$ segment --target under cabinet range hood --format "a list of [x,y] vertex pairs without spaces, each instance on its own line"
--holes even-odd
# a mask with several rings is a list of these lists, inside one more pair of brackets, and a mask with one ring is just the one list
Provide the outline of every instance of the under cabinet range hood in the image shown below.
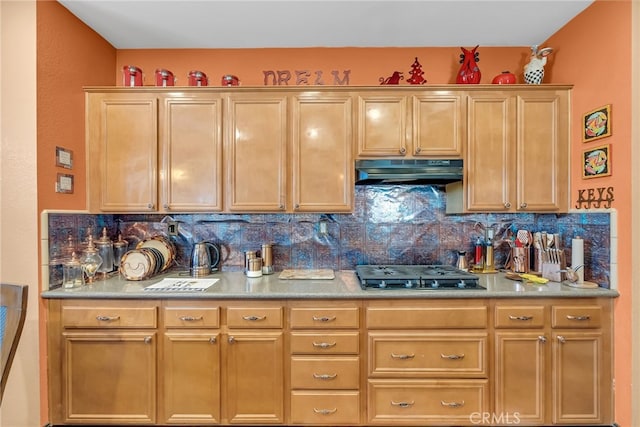
[[463,159],[376,159],[374,160],[356,160],[356,185],[391,184],[420,184],[443,185],[454,182],[461,181],[463,177]]

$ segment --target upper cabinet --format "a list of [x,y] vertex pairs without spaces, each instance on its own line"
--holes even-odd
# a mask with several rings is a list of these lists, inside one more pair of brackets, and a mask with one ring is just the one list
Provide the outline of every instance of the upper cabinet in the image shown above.
[[436,157],[459,158],[463,153],[464,124],[465,110],[464,93],[449,91],[430,91],[423,90],[410,93],[404,91],[378,92],[370,91],[357,93],[357,158],[384,157],[410,158],[417,157]]
[[91,88],[87,90],[87,175],[88,209],[92,212],[287,212],[350,212],[353,208],[355,159],[377,158],[402,159],[432,158],[464,160],[464,180],[447,187],[447,212],[568,212],[569,202],[569,85],[446,85],[424,87],[303,87],[227,88],[203,87],[161,88]]
[[465,160],[465,184],[458,183],[448,186],[447,212],[471,211],[482,212],[567,212],[569,203],[569,133],[568,120],[569,114],[568,89],[540,88],[531,89],[470,92],[468,99],[467,132],[467,150]]
[[87,150],[88,208],[93,212],[221,211],[222,207],[222,179],[221,97],[215,94],[197,94],[186,96],[167,96],[146,92],[87,93]]
[[352,123],[351,119],[352,103],[350,96],[342,94],[301,94],[294,97],[292,104],[292,171],[292,196],[293,212],[351,212],[354,189],[354,164],[352,156]]

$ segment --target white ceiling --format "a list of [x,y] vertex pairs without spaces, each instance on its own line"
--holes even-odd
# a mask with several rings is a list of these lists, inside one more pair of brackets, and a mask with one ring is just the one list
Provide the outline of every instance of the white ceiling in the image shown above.
[[594,0],[415,0],[410,1],[368,0],[339,1],[335,0],[295,0],[283,1],[261,0],[250,1],[238,0],[57,0],[66,8],[118,49],[189,48],[334,47],[405,47],[426,46],[430,47],[475,46],[529,46],[542,43],[575,16],[591,4]]

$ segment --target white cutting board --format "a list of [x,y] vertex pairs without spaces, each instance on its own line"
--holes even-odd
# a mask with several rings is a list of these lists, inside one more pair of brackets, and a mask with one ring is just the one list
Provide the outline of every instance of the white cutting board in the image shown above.
[[330,269],[285,269],[279,274],[279,279],[290,280],[331,280],[335,278],[334,270]]

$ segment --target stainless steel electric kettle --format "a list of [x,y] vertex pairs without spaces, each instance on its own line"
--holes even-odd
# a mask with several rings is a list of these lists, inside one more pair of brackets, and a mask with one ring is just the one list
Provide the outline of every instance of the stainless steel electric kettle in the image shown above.
[[192,277],[199,277],[208,275],[217,270],[217,266],[219,262],[219,249],[214,243],[204,241],[206,242],[195,243],[190,258],[190,272]]

